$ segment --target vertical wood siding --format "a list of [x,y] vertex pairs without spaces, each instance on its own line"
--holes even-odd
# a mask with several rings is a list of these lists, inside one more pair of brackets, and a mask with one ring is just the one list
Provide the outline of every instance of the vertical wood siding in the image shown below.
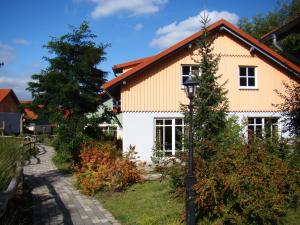
[[[282,82],[294,82],[287,74],[287,72],[281,69],[263,56],[256,54],[251,55],[249,51],[249,47],[227,35],[221,35],[215,41],[214,46],[214,50],[217,54],[221,54],[218,73],[223,75],[219,82],[222,83],[227,80],[226,88],[229,90],[228,94],[230,111],[274,111],[278,110],[272,105],[282,101],[273,90],[276,89],[282,92],[284,91]],[[122,85],[121,92],[121,108],[123,112],[179,112],[181,104],[187,104],[187,99],[181,84],[181,65],[186,64],[196,64],[188,50],[184,49],[171,57],[155,65],[139,74],[135,77],[127,81],[125,85]],[[250,66],[257,66],[258,90],[239,90],[239,65]]]

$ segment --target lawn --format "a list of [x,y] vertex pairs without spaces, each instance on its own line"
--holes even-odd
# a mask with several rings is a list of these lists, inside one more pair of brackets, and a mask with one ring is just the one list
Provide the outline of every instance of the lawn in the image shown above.
[[151,181],[140,184],[135,184],[126,191],[116,193],[100,192],[97,197],[106,209],[111,212],[118,221],[124,225],[175,225],[180,224],[184,205],[183,200],[174,196],[171,192],[167,182]]

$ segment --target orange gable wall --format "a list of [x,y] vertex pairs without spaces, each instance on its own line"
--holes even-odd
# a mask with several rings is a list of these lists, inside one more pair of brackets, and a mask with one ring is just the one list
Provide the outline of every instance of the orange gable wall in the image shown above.
[[6,96],[0,104],[0,112],[19,112],[18,107],[13,97],[9,94],[10,95]]
[[[273,105],[282,101],[274,91],[275,88],[283,93],[284,89],[282,82],[294,82],[287,74],[287,72],[263,56],[258,53],[251,55],[249,51],[249,47],[237,40],[226,34],[222,34],[216,39],[214,45],[214,51],[221,54],[221,59],[219,65],[219,74],[223,75],[220,81],[222,83],[227,80],[226,88],[229,90],[228,94],[230,111],[278,111]],[[124,112],[148,112],[158,111],[171,112],[180,112],[180,103],[187,104],[187,99],[181,84],[181,64],[195,64],[193,58],[197,59],[197,56],[191,57],[191,53],[186,49],[157,64],[136,77],[129,80],[121,89],[121,110]],[[239,90],[239,65],[257,66],[257,74],[258,90]]]

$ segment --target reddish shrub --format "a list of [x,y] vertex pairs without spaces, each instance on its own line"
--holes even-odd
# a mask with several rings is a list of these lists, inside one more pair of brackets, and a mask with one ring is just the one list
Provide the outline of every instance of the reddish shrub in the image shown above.
[[129,150],[129,152],[122,156],[115,146],[108,144],[101,145],[97,144],[91,144],[89,145],[85,145],[82,150],[79,157],[80,161],[74,169],[75,171],[74,176],[76,184],[83,193],[89,195],[94,195],[97,191],[101,190],[120,191],[126,189],[130,185],[134,183],[142,181],[142,177],[140,172],[137,168],[134,162],[131,160],[135,154],[134,149]]

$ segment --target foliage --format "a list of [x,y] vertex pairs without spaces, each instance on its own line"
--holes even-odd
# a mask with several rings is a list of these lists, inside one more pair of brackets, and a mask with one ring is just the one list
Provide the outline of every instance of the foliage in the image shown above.
[[167,182],[163,181],[152,181],[134,185],[123,192],[99,192],[98,198],[105,208],[110,211],[119,222],[125,225],[177,225],[181,224],[181,213],[184,207],[183,201],[181,198],[177,198],[170,192],[171,190]]
[[[216,75],[218,68],[220,57],[215,55],[213,51],[213,43],[215,39],[215,35],[208,33],[207,27],[208,19],[203,17],[202,22],[203,37],[197,42],[197,46],[199,59],[194,59],[198,64],[201,75],[194,74],[194,78],[198,84],[196,91],[196,96],[193,101],[194,108],[193,121],[194,135],[196,140],[210,139],[219,134],[222,130],[224,126],[226,118],[226,112],[228,109],[228,101],[226,97],[227,90],[225,89],[224,84],[220,85],[218,81],[222,75]],[[186,121],[188,122],[188,112],[185,110]]]
[[120,151],[110,144],[86,144],[83,148],[79,156],[80,160],[79,164],[75,166],[75,171],[74,175],[76,184],[79,188],[84,194],[93,195],[98,191],[103,190],[120,191],[125,189],[134,183],[142,181],[142,177],[133,160],[135,156],[134,148],[129,149],[129,150],[123,157],[120,152]]
[[279,110],[283,112],[284,118],[283,116],[283,121],[285,125],[285,131],[287,131],[297,136],[300,136],[300,84],[293,83],[293,84],[284,83],[285,89],[285,93],[281,93],[277,90],[275,90],[278,95],[284,100],[281,104],[274,105],[277,106]]
[[[238,26],[247,33],[256,38],[259,39],[265,34],[276,28],[280,26],[290,19],[299,14],[300,10],[300,0],[286,0],[284,1],[279,1],[277,5],[277,9],[264,15],[259,13],[250,20],[247,18],[243,18],[239,21]],[[279,42],[283,49],[297,58],[300,58],[300,33],[296,34],[292,34],[281,40]],[[272,43],[266,43],[271,44]]]
[[15,171],[16,167],[15,162],[18,160],[21,153],[20,143],[13,138],[0,138],[0,192],[6,189],[7,188],[10,181],[13,177],[15,175]]
[[80,145],[84,138],[83,129],[85,125],[85,114],[95,112],[101,103],[100,93],[102,84],[106,81],[106,77],[107,73],[96,67],[105,59],[105,50],[108,45],[103,43],[97,44],[94,41],[97,35],[91,34],[88,22],[83,22],[79,28],[71,27],[72,31],[58,38],[53,38],[45,46],[53,57],[44,57],[49,64],[49,66],[38,74],[32,75],[32,82],[29,82],[27,90],[31,91],[33,98],[32,109],[38,113],[38,119],[49,121],[57,126],[59,142],[58,147],[64,147],[59,150],[72,152],[75,157]]
[[286,214],[288,207],[296,207],[299,203],[300,191],[299,174],[289,168],[287,164],[276,156],[268,151],[264,145],[256,144],[245,145],[238,149],[229,149],[226,151],[219,151],[215,156],[208,160],[203,160],[201,157],[196,160],[196,173],[197,181],[195,188],[197,194],[196,198],[198,218],[204,221],[211,221],[207,224],[280,224]]

